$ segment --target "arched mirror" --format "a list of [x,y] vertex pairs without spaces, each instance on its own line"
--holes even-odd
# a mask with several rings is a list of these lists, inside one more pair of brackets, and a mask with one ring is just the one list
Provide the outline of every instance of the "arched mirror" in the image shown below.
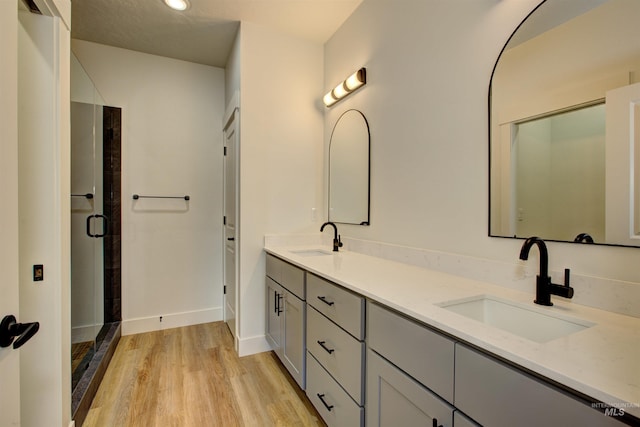
[[369,158],[370,138],[368,122],[363,114],[357,110],[348,110],[342,114],[335,124],[331,137],[329,151],[329,209],[328,217],[331,222],[364,225],[369,225]]
[[490,152],[490,209],[489,236],[525,238],[534,235],[548,240],[632,246],[640,246],[640,161],[631,157],[640,151],[640,47],[640,0],[546,0],[539,5],[515,31],[501,52],[492,75],[489,98]]

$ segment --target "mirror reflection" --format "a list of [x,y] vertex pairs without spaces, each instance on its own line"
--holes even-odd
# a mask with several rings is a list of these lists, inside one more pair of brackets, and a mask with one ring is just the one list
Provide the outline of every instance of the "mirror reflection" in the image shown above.
[[617,245],[640,246],[636,217],[640,218],[639,200],[634,191],[638,167],[630,160],[639,139],[632,134],[635,108],[627,108],[639,99],[634,88],[640,79],[640,27],[635,21],[640,15],[640,2],[632,0],[545,0],[516,30],[504,48],[496,64],[490,85],[490,214],[489,235],[493,236],[525,238],[534,235],[550,240]]
[[335,125],[331,137],[329,151],[329,210],[328,217],[331,222],[365,225],[369,225],[369,155],[370,137],[368,124],[366,118],[359,110],[348,110],[340,116]]

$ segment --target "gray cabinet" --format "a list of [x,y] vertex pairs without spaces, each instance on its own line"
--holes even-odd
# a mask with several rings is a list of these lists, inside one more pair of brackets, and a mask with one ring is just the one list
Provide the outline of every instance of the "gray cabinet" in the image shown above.
[[306,394],[326,424],[331,427],[353,427],[362,426],[364,421],[364,411],[362,407],[356,404],[353,400],[344,390],[310,353],[307,359],[307,385]]
[[309,274],[307,284],[308,307],[307,330],[307,348],[309,365],[307,395],[328,426],[359,426],[364,425],[364,307],[364,298],[323,279]]
[[285,366],[303,390],[305,387],[305,363],[306,359],[305,350],[305,303],[293,294],[285,290],[283,297],[284,311],[284,326],[283,330],[284,336],[280,358]]
[[605,426],[618,427],[623,424],[613,417],[609,417],[563,392],[501,362],[461,344],[456,344],[455,406],[479,423],[488,426]]
[[266,324],[266,337],[273,350],[278,354],[280,351],[282,344],[282,322],[283,318],[281,306],[281,301],[283,293],[283,288],[269,277],[266,277],[266,299],[267,303]]
[[454,408],[422,385],[380,356],[372,350],[367,350],[367,395],[366,414],[367,426],[381,427],[386,426],[434,426],[453,427],[453,418]]
[[453,422],[454,427],[480,427],[480,425],[476,423],[458,410],[457,409],[454,413]]
[[449,402],[453,404],[454,370],[454,341],[417,323],[374,303],[368,302],[367,307],[368,319],[367,342],[368,346]]
[[265,298],[267,304],[266,311],[266,338],[270,345],[285,367],[303,390],[306,386],[305,366],[306,362],[306,304],[304,300],[305,290],[305,272],[298,268],[270,255],[267,255],[267,276],[265,280],[266,293]]

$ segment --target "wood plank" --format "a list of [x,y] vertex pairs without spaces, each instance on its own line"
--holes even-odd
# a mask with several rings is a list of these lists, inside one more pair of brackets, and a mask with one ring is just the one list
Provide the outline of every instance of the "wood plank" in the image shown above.
[[122,337],[85,421],[84,426],[218,426],[222,427],[241,426],[325,426],[317,412],[274,354],[270,352],[239,358],[233,347],[233,339],[225,323],[217,322]]

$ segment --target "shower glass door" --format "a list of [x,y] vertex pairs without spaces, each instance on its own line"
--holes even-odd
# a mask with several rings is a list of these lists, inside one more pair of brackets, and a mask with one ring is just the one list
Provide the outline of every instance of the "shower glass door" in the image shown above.
[[107,222],[103,215],[102,166],[102,101],[94,86],[75,57],[72,56],[71,146],[71,298],[72,388],[76,386],[98,347],[97,338],[104,323],[104,258],[103,237],[106,233]]

